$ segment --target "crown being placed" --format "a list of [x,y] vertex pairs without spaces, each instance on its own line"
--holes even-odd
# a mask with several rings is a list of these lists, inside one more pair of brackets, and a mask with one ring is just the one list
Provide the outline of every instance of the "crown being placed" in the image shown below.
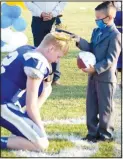
[[50,33],[57,39],[63,41],[71,41],[71,39],[70,35],[66,34],[62,32],[63,33],[55,32],[55,31]]

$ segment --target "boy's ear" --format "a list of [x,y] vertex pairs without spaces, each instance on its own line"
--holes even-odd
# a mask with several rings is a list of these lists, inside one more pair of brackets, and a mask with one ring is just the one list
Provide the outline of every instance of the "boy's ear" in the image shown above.
[[110,14],[105,20],[106,24],[107,23],[111,20],[112,20],[112,16]]
[[49,52],[53,51],[55,47],[53,47],[55,46],[51,44],[50,46],[49,44],[48,51]]
[[109,20],[111,20],[115,18],[111,15],[109,15]]

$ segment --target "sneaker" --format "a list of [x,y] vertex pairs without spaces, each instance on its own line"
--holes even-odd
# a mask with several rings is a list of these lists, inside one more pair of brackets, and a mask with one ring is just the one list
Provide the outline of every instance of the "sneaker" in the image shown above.
[[90,142],[95,142],[93,143],[97,142],[96,136],[93,136],[89,134],[87,134],[87,136],[83,138],[82,139],[82,140],[86,140]]
[[96,139],[98,140],[96,141],[103,141],[110,142],[114,140],[113,137],[109,138],[104,137],[103,135],[99,135]]

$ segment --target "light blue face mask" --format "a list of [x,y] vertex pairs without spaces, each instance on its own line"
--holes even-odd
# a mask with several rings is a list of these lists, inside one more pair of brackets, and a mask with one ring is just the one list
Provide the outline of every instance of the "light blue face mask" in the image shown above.
[[103,19],[107,18],[108,16],[102,19],[95,20],[95,21],[97,25],[100,29],[104,29],[107,25],[108,24],[104,23]]

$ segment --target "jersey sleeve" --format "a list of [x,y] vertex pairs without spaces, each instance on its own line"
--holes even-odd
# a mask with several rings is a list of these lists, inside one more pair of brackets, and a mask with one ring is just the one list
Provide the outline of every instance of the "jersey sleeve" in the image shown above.
[[24,71],[26,75],[32,78],[39,79],[44,78],[45,74],[47,74],[47,72],[48,68],[47,70],[48,66],[49,68],[47,60],[41,55],[38,53],[26,53],[26,55],[24,55],[25,61],[24,67]]

